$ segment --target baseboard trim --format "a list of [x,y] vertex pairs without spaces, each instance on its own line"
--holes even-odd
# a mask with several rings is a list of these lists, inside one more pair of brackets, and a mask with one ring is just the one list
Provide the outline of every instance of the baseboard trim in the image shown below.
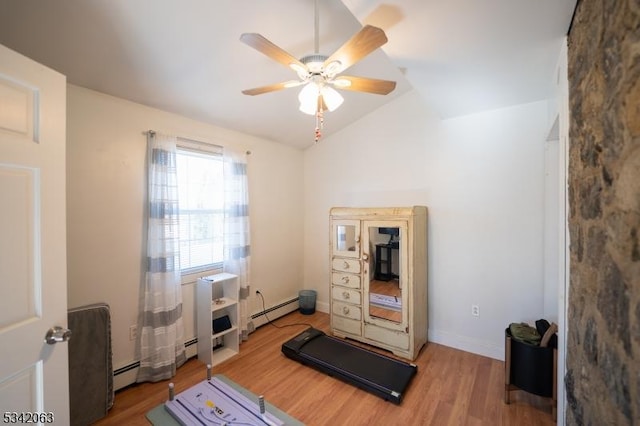
[[316,305],[316,310],[320,312],[327,313],[331,312],[330,311],[330,308],[329,303],[325,302],[317,302]]

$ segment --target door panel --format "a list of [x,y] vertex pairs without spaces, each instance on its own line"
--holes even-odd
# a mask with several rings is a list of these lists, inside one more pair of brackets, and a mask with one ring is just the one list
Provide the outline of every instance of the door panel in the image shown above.
[[37,256],[34,238],[39,232],[35,227],[35,221],[36,207],[39,203],[39,195],[34,190],[36,183],[35,170],[0,164],[0,192],[4,201],[2,215],[4,219],[0,223],[0,235],[14,243],[0,245],[0,268],[3,286],[3,295],[0,299],[0,329],[18,326],[20,322],[32,319],[41,311],[40,301],[34,296],[42,290],[35,281],[38,274],[35,269]]
[[0,112],[0,129],[9,134],[13,133],[18,136],[23,136],[25,141],[38,141],[38,125],[37,121],[39,109],[38,106],[38,91],[22,83],[14,81],[8,75],[0,75],[0,105],[2,105]]
[[56,423],[69,424],[68,375],[67,343],[48,344],[43,341],[47,330],[54,326],[67,327],[65,172],[66,82],[64,76],[0,45],[0,198],[2,205],[0,212],[0,282],[2,296],[0,300],[0,356],[0,408],[1,412],[14,412],[51,413]]

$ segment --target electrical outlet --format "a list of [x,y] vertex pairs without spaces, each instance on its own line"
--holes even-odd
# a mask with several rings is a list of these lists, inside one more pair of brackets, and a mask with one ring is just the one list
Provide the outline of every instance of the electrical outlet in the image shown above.
[[471,306],[471,314],[474,316],[479,317],[480,314],[479,309],[479,305],[475,305],[475,304]]
[[256,296],[258,294],[263,294],[260,288],[257,288],[255,291]]
[[137,325],[131,325],[129,328],[129,340],[132,341],[136,339],[137,335]]

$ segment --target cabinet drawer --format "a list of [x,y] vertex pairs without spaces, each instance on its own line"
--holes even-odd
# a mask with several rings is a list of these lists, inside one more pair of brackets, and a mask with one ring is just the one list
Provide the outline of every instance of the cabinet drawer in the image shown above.
[[347,272],[356,274],[360,273],[361,269],[361,265],[360,261],[355,259],[337,258],[332,258],[332,268],[337,271]]
[[338,315],[356,320],[360,320],[362,317],[361,312],[361,308],[358,306],[344,303],[336,301],[333,302],[332,310],[334,315]]
[[332,298],[337,301],[347,302],[347,303],[359,305],[361,304],[361,295],[359,291],[353,290],[348,288],[337,286],[332,286]]
[[409,349],[409,335],[406,333],[398,331],[390,330],[370,324],[365,324],[364,329],[364,337],[379,342],[405,350]]
[[338,272],[332,272],[332,284],[347,287],[359,289],[360,287],[360,276],[358,275],[344,273]]
[[351,334],[361,336],[361,322],[355,320],[342,317],[334,315],[332,318],[332,328]]

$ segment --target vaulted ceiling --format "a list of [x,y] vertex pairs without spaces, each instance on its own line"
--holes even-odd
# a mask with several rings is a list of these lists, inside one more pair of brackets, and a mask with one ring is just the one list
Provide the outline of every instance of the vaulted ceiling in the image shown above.
[[[259,33],[297,58],[314,52],[314,0],[51,0],[0,0],[0,43],[66,75],[70,83],[203,121],[301,148],[313,145],[315,118],[298,112],[298,87],[256,96],[242,95],[241,90],[294,79],[294,72],[238,41],[243,32]],[[549,98],[554,82],[553,73],[563,37],[568,29],[576,0],[547,0],[525,1],[503,0],[319,0],[319,51],[329,56],[365,24],[377,25],[386,32],[389,42],[349,69],[347,74],[398,81],[396,89],[387,96],[341,91],[346,101],[340,108],[325,115],[325,136],[339,130],[413,88],[422,96],[426,105],[445,118]]]

